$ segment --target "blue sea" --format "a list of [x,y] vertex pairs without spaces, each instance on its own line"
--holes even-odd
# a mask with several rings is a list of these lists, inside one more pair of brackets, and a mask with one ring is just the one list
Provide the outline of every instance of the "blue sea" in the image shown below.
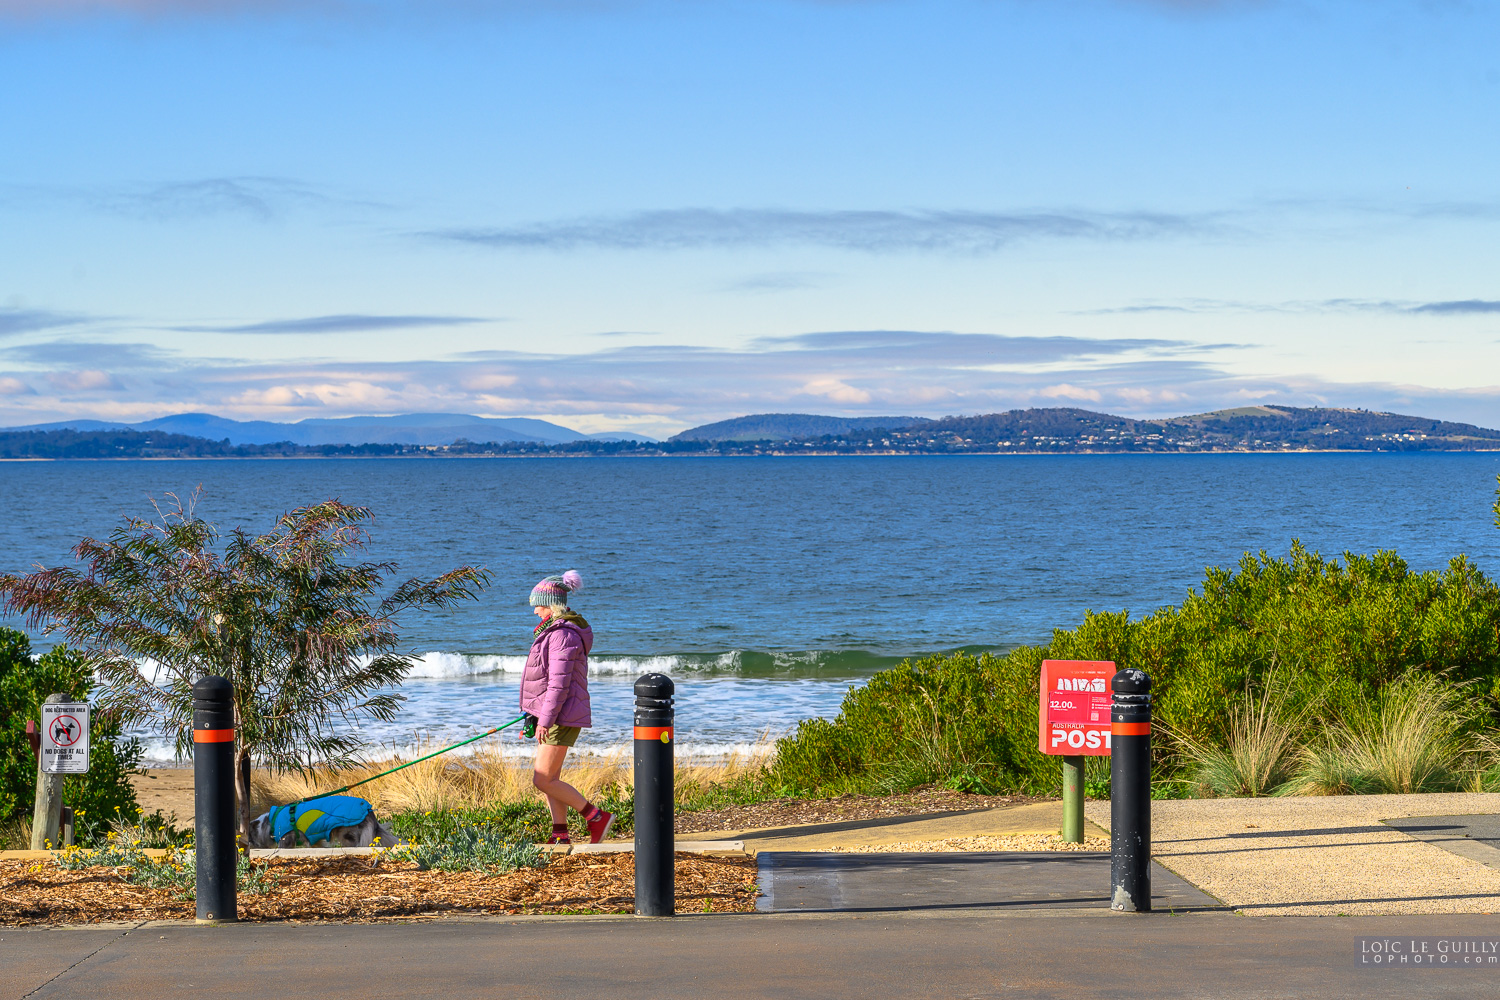
[[[514,715],[518,677],[535,623],[525,598],[541,576],[577,568],[587,582],[573,604],[596,628],[591,679],[595,724],[580,749],[620,750],[629,742],[631,683],[640,671],[662,670],[677,680],[679,752],[713,757],[789,731],[802,718],[833,715],[848,688],[906,657],[962,648],[1000,650],[1046,640],[1052,628],[1075,626],[1086,609],[1143,612],[1179,602],[1209,566],[1234,564],[1247,549],[1285,555],[1294,537],[1325,554],[1395,549],[1417,569],[1437,569],[1464,552],[1490,576],[1500,571],[1500,536],[1491,513],[1500,461],[1498,454],[993,456],[744,458],[318,459],[0,463],[0,568],[12,572],[67,562],[79,536],[105,534],[125,515],[150,515],[150,499],[202,489],[197,511],[221,525],[263,529],[290,507],[334,497],[374,509],[371,558],[397,561],[404,575],[432,575],[466,562],[489,569],[494,583],[477,604],[404,621],[405,648],[420,658],[401,692],[407,699],[396,722],[360,728],[373,752],[472,733]],[[163,741],[143,732],[157,761],[172,757]]]

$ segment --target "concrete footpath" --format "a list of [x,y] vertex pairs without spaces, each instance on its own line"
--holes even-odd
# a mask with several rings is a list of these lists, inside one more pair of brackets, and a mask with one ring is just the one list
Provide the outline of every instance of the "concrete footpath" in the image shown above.
[[[713,839],[740,841],[746,853],[843,850],[955,838],[1056,835],[1061,827],[1063,811],[1061,801],[1048,801],[1015,806],[803,825],[791,827],[742,829],[712,832]],[[1108,838],[1108,831],[1092,822],[1087,822],[1086,836]],[[693,834],[706,839],[710,834]]]
[[183,996],[259,1000],[269,997],[372,998],[556,998],[598,996],[663,1000],[715,997],[838,998],[1085,998],[1476,997],[1500,990],[1500,967],[1360,968],[1360,937],[1462,936],[1500,941],[1500,917],[1449,916],[1325,918],[1235,916],[1225,913],[1122,915],[1095,909],[1029,911],[1022,916],[976,911],[882,914],[680,916],[668,919],[562,917],[367,925],[246,925],[219,927],[143,924],[133,928],[0,930],[0,998],[146,1000]]

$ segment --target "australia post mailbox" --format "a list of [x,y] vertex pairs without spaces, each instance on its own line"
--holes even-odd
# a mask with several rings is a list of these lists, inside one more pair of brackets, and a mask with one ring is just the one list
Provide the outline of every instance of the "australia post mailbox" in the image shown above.
[[1109,684],[1117,669],[1112,661],[1043,660],[1039,689],[1039,748],[1044,754],[1071,756],[1110,755],[1111,715],[1112,696]]
[[1085,838],[1083,816],[1085,756],[1110,756],[1112,695],[1110,683],[1116,671],[1113,661],[1043,660],[1039,688],[1039,748],[1043,754],[1062,756],[1063,840],[1081,844]]

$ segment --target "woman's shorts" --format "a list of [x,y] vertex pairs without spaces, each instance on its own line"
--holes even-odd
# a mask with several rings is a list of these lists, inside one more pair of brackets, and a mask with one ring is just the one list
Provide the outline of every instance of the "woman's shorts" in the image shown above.
[[581,727],[571,726],[562,726],[554,725],[548,729],[545,738],[539,740],[540,744],[554,746],[573,747],[581,734]]

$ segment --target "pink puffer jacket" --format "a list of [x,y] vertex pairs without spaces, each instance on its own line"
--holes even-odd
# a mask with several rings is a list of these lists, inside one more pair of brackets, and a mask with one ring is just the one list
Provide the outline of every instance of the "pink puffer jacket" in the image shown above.
[[593,632],[587,625],[580,626],[570,621],[565,621],[540,633],[533,642],[523,673],[520,692],[520,709],[537,717],[539,727],[559,726],[591,727],[590,703],[587,685],[588,653],[592,646]]

